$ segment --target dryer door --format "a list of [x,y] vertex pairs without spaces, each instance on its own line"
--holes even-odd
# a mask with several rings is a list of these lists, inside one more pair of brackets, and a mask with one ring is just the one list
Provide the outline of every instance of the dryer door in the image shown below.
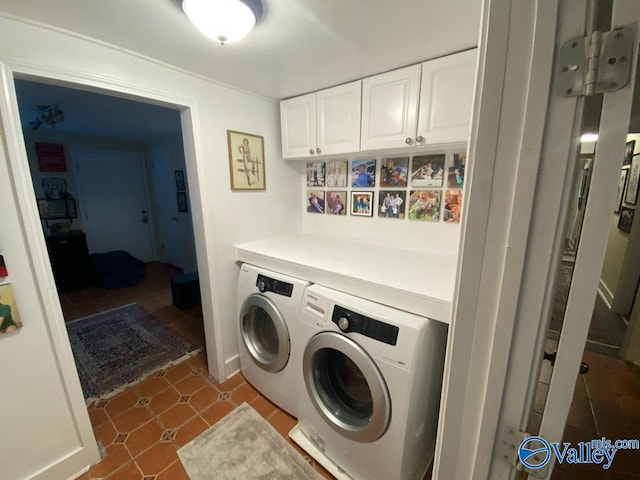
[[303,361],[303,372],[307,391],[313,404],[322,418],[337,432],[348,439],[360,442],[373,442],[384,434],[388,427],[391,416],[391,402],[389,392],[385,381],[374,361],[364,349],[350,338],[335,332],[321,332],[312,337],[305,349]]
[[244,302],[241,308],[239,321],[240,335],[251,359],[263,370],[274,373],[282,370],[287,364],[290,354],[290,336],[285,320],[273,301],[261,294],[252,294]]

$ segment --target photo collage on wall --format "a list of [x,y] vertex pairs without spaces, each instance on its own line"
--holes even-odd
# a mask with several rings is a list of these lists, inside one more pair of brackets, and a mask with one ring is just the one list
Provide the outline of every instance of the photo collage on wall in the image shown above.
[[354,216],[387,218],[400,220],[405,219],[416,221],[459,223],[461,219],[464,179],[467,160],[464,152],[454,153],[420,154],[412,156],[392,156],[377,158],[332,161],[324,162],[315,161],[306,164],[307,193],[307,212],[332,215],[349,215]]

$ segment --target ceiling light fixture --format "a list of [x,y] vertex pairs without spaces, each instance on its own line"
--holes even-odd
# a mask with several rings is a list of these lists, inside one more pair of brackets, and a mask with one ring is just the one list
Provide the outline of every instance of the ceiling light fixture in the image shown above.
[[596,133],[586,133],[581,136],[581,142],[584,143],[596,142],[598,139],[598,134]]
[[183,0],[182,5],[183,10],[192,23],[206,36],[217,41],[222,45],[240,40],[248,34],[263,14],[263,6],[261,0]]

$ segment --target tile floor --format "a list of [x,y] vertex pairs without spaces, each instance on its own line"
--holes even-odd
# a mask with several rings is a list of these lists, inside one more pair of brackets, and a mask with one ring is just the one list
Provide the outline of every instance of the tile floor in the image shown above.
[[[622,360],[591,351],[585,350],[582,360],[590,365],[589,373],[578,376],[563,440],[573,444],[603,437],[613,440],[622,439],[640,439],[640,368]],[[619,450],[616,455],[610,469],[606,471],[599,465],[569,464],[557,464],[552,475],[552,480],[621,480],[640,479],[640,450]],[[533,412],[530,418],[529,432],[538,432],[552,371],[549,363],[545,361],[543,366]],[[551,352],[558,343],[550,340],[546,350]]]
[[[285,438],[297,421],[263,397],[239,374],[220,384],[208,375],[204,348],[186,360],[154,374],[149,378],[109,399],[91,403],[88,410],[96,438],[104,448],[106,456],[78,479],[141,480],[179,480],[188,478],[177,456],[177,449],[187,443],[244,402],[249,403]],[[205,347],[201,307],[180,310],[173,306],[169,281],[172,276],[182,272],[172,267],[158,263],[151,263],[147,265],[145,278],[133,287],[111,290],[90,287],[59,293],[64,314],[67,321],[126,304],[136,302],[184,338],[199,347]],[[326,478],[333,478],[326,470],[309,458],[307,454],[289,440],[292,445]]]
[[[284,436],[295,424],[295,419],[278,408],[252,388],[240,374],[220,384],[208,375],[205,353],[201,351],[184,362],[157,373],[145,381],[128,389],[112,399],[91,404],[88,408],[96,436],[109,454],[79,479],[110,479],[178,480],[187,478],[176,453],[177,449],[195,437],[243,402],[249,403]],[[592,367],[589,374],[577,377],[574,398],[565,432],[566,440],[574,443],[604,436],[611,439],[640,438],[640,368],[623,361],[585,350],[584,360]],[[127,289],[103,290],[93,287],[60,293],[60,297],[66,320],[70,320],[136,301],[157,318],[193,344],[204,348],[204,334],[201,309],[197,307],[182,312],[172,305],[169,278],[180,271],[162,264],[148,264],[146,279]],[[609,471],[582,465],[559,465],[553,472],[553,480],[623,480],[640,478],[638,469],[640,452],[619,451]],[[530,432],[538,428],[552,369],[545,362],[537,399],[531,419]],[[326,470],[309,459],[325,478],[333,478]],[[306,458],[305,453],[295,446]]]

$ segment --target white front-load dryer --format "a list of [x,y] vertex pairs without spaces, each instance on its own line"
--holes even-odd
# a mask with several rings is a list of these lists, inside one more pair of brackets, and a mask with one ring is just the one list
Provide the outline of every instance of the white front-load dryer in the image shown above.
[[301,314],[302,339],[304,347],[298,423],[290,436],[330,471],[344,472],[354,479],[371,480],[422,480],[433,458],[447,335],[446,324],[398,310],[317,285],[306,288]]
[[302,299],[309,282],[246,264],[242,264],[240,270],[238,285],[238,338],[240,361],[243,376],[263,395],[275,404],[297,418],[296,386],[301,377],[301,359],[303,346],[297,340],[299,329],[299,318]]

